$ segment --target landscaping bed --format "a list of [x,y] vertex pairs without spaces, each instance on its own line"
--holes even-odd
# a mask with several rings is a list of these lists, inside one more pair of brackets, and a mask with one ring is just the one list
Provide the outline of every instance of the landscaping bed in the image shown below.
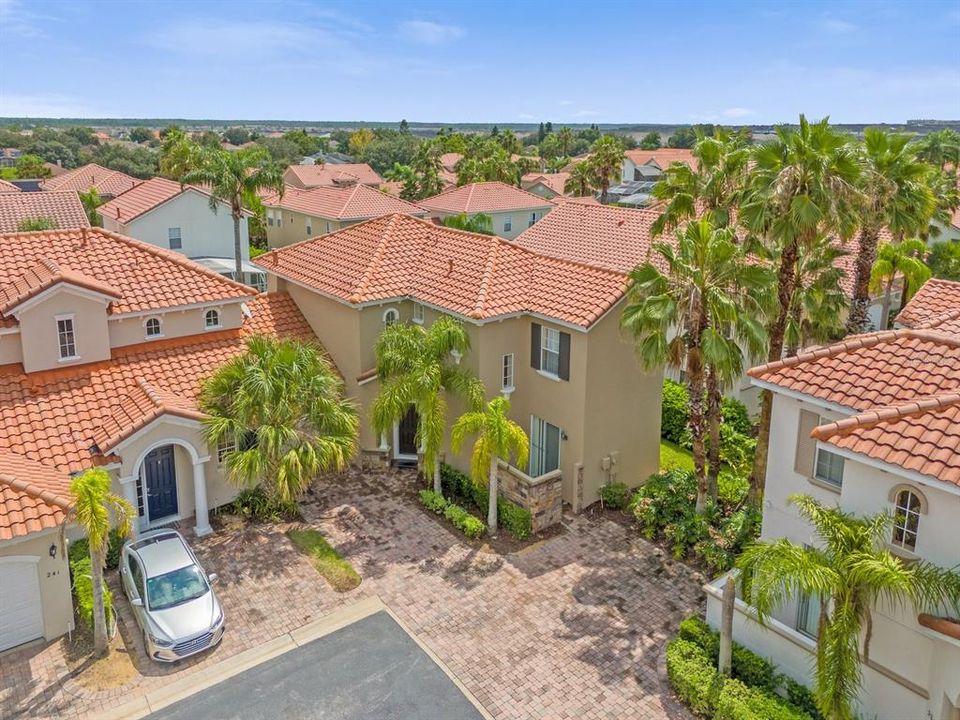
[[292,528],[285,533],[296,548],[307,556],[314,567],[327,581],[336,592],[346,592],[359,586],[361,582],[361,577],[349,562],[342,557],[329,543],[319,531],[309,528]]

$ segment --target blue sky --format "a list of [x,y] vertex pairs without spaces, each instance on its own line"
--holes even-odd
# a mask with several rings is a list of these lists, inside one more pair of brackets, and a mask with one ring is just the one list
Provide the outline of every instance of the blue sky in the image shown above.
[[481,122],[691,122],[764,123],[794,120],[800,111],[816,117],[828,114],[837,122],[901,122],[911,118],[960,119],[960,0],[894,0],[727,2],[484,0],[469,2],[290,2],[155,0],[151,2],[0,0],[0,115],[211,118]]

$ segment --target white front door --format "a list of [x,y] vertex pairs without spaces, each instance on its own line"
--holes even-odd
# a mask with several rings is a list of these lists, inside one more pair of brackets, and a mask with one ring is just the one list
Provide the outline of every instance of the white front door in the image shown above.
[[43,620],[37,558],[0,558],[0,651],[19,645],[43,636]]

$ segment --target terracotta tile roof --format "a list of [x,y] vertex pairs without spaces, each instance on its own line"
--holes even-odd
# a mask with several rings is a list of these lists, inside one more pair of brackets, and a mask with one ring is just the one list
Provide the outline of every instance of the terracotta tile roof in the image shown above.
[[111,314],[146,311],[192,304],[243,299],[254,293],[250,288],[230,280],[187,259],[183,255],[98,228],[0,234],[0,277],[10,282],[37,271],[39,262],[53,262],[68,281],[79,283],[81,278],[94,279],[101,290],[106,287],[120,296],[108,308]]
[[70,475],[12,452],[0,451],[0,542],[43,530],[57,527],[63,522],[66,512],[72,504],[69,487]]
[[106,454],[124,440],[162,415],[167,414],[190,419],[201,420],[204,416],[193,400],[157,388],[138,376],[135,385],[127,395],[123,397],[110,414],[104,418],[101,426],[94,431],[93,440],[100,453]]
[[382,178],[366,163],[354,163],[350,164],[296,165],[290,165],[287,170],[305,187],[330,186],[341,184],[359,183],[377,186],[382,182]]
[[0,179],[0,193],[15,192],[21,192],[21,188],[3,179]]
[[415,204],[361,184],[346,187],[316,187],[305,191],[288,185],[282,197],[275,195],[264,199],[264,204],[273,207],[280,207],[313,216],[343,220],[354,220],[371,218],[393,213],[404,213],[424,215],[426,211]]
[[32,192],[12,193],[0,192],[0,233],[17,232],[21,221],[42,217],[50,218],[56,222],[58,228],[70,228],[89,227],[90,223],[77,193],[69,190],[69,192]]
[[624,295],[627,280],[623,274],[539,255],[495,236],[479,235],[444,227],[407,215],[395,214],[371,220],[262,255],[254,261],[268,271],[306,285],[326,295],[356,304],[409,296],[460,315],[478,320],[523,312],[541,315],[587,328]]
[[589,203],[578,199],[559,203],[556,208],[515,239],[516,244],[538,253],[610,270],[625,273],[651,258],[661,267],[662,259],[659,254],[651,253],[652,240],[649,229],[659,216],[658,212],[645,209],[633,209]]
[[625,151],[625,156],[637,165],[644,165],[652,162],[662,169],[665,169],[675,162],[680,162],[695,168],[697,163],[692,151],[688,149],[672,148],[662,148],[653,150],[634,149]]
[[44,191],[67,191],[86,192],[92,187],[96,188],[101,195],[108,196],[116,196],[143,182],[119,171],[110,170],[94,163],[91,163],[46,180],[41,184]]
[[479,182],[453,188],[419,202],[422,207],[432,211],[452,213],[486,213],[549,207],[554,206],[551,201],[516,187],[500,182]]
[[815,428],[812,436],[832,445],[948,482],[960,485],[960,393],[952,392],[919,399],[903,404],[878,408]]
[[61,268],[56,262],[43,256],[20,277],[12,279],[0,289],[0,313],[7,315],[15,308],[27,300],[39,294],[58,283],[66,283],[88,289],[118,299],[121,293],[116,289],[89,276]]
[[[837,236],[830,241],[834,247],[844,250],[845,254],[838,257],[834,262],[834,267],[838,268],[843,271],[839,284],[844,294],[848,299],[853,296],[856,274],[856,258],[859,247],[858,235],[844,242]],[[878,237],[879,243],[889,243],[894,241],[894,237],[888,228],[881,228]]]
[[527,174],[522,177],[522,183],[525,189],[529,190],[533,186],[539,183],[543,185],[559,195],[565,195],[565,185],[570,176],[570,172],[559,172],[557,173],[533,173]]
[[[185,191],[179,183],[160,177],[156,177],[139,184],[98,207],[98,213],[103,216],[112,218],[124,224]],[[207,193],[200,189],[196,191]]]
[[952,325],[960,321],[960,282],[932,278],[926,282],[910,300],[897,317],[896,322],[906,327],[919,328],[936,328],[941,330],[944,325]]
[[110,448],[118,437],[143,420],[152,401],[181,414],[193,411],[202,380],[220,365],[243,352],[246,338],[255,335],[290,336],[316,340],[292,298],[283,293],[260,294],[246,305],[250,313],[241,329],[170,339],[114,349],[112,359],[69,368],[24,374],[19,363],[0,367],[0,452],[13,452],[65,472],[78,471],[105,461],[93,445],[105,439]]
[[455,165],[463,158],[463,154],[452,152],[442,154],[439,159],[442,168],[452,173],[455,173]]

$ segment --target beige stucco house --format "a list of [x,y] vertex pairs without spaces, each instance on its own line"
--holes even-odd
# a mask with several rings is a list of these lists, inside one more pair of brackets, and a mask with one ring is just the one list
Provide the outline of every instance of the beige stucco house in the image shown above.
[[[393,214],[266,254],[256,260],[268,273],[269,289],[290,295],[345,377],[348,392],[366,412],[379,390],[373,346],[386,324],[401,322],[429,325],[442,314],[458,318],[466,325],[472,349],[456,361],[472,370],[484,383],[489,398],[500,392],[510,397],[513,419],[526,429],[532,442],[530,464],[514,471],[534,478],[560,473],[563,500],[577,510],[597,500],[599,487],[614,480],[637,486],[658,468],[660,375],[640,371],[629,339],[621,336],[618,322],[626,284],[624,274],[536,254],[502,239],[450,229],[407,215]],[[364,413],[359,444],[366,455],[415,460],[418,454],[408,425],[399,424],[383,438],[374,433],[369,416]],[[449,461],[468,471],[470,459],[466,453]],[[463,408],[453,403],[450,412],[451,422]]]
[[72,613],[65,550],[57,540],[70,501],[69,478],[93,466],[105,467],[113,479],[113,489],[137,508],[136,530],[177,522],[199,535],[210,532],[209,511],[235,497],[236,489],[227,481],[221,461],[226,447],[208,448],[201,431],[202,415],[195,404],[201,381],[215,368],[243,351],[245,338],[255,334],[313,336],[288,295],[258,294],[173,252],[98,228],[73,229],[0,235],[0,376],[0,650],[40,637],[51,639],[71,629]]
[[326,234],[371,218],[393,213],[405,213],[421,217],[426,216],[426,210],[400,198],[362,184],[344,187],[322,186],[304,190],[289,185],[282,195],[269,195],[264,198],[268,246],[272,249],[289,245],[317,235]]
[[522,189],[500,182],[479,182],[449,189],[437,195],[418,202],[421,207],[429,211],[431,217],[442,219],[462,214],[469,216],[484,214],[491,218],[493,232],[503,238],[514,239],[522,232],[536,223],[554,208],[554,203],[548,199]]
[[555,173],[533,173],[525,174],[521,180],[521,188],[541,197],[548,199],[552,199],[566,194],[565,189],[566,183],[570,176],[570,172],[559,172]]

